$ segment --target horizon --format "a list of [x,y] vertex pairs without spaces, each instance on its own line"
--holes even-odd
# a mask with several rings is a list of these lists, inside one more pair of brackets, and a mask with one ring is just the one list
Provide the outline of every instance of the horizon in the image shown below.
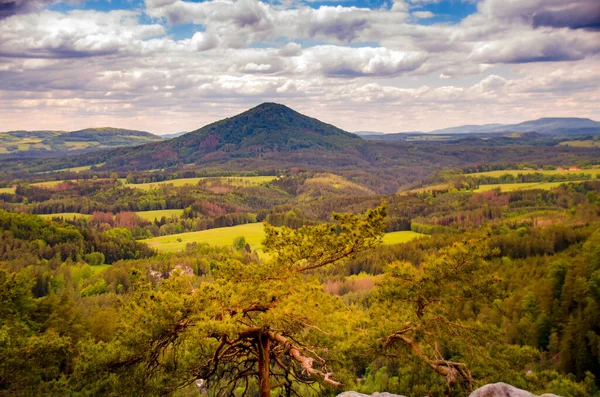
[[[236,116],[247,111],[266,104],[270,104],[281,105],[298,112],[297,110],[285,104],[276,102],[264,102],[235,114],[226,116],[220,119],[211,121],[199,127],[184,131],[157,133],[136,128],[130,128],[110,125],[96,126],[89,126],[78,129],[66,130],[50,128],[46,128],[43,130],[51,131],[70,132],[74,132],[87,129],[101,129],[110,128],[128,130],[126,129],[145,132],[161,137],[166,135],[185,134],[195,131],[213,123]],[[458,125],[452,125],[443,127],[433,130],[423,131],[419,131],[415,129],[409,130],[390,132],[385,132],[374,130],[344,130],[356,134],[362,133],[387,134],[433,133],[437,130],[470,126],[482,126],[496,124],[505,125],[518,124],[532,121],[536,121],[546,119],[572,119],[587,120],[600,122],[591,118],[574,116],[572,117],[561,117],[543,116],[535,119],[527,119],[511,123],[496,123],[474,124],[470,123]],[[0,134],[18,131],[42,131],[40,130],[18,129],[20,130],[12,130],[0,131]],[[299,112],[307,116],[319,119],[312,115]],[[337,127],[334,123],[333,125]]]
[[391,133],[401,131],[427,131],[469,124],[511,124],[543,117],[579,117],[600,120],[600,25],[600,3],[594,0],[575,0],[567,3],[557,0],[397,0],[393,1],[337,0],[305,1],[213,0],[204,2],[165,0],[108,1],[0,0],[0,69],[0,124],[3,130],[79,130],[98,124],[152,132],[159,135],[188,131],[235,114],[265,101],[279,102],[348,131],[370,130]]

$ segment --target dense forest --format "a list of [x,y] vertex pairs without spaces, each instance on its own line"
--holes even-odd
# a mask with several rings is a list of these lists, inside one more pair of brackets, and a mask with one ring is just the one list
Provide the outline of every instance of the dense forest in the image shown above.
[[[199,389],[209,395],[273,395],[334,396],[342,390],[397,392],[406,395],[461,396],[485,383],[502,381],[536,392],[551,392],[565,396],[597,395],[600,376],[600,180],[573,176],[562,185],[548,190],[474,191],[471,187],[495,181],[472,179],[465,170],[439,174],[430,180],[451,181],[454,185],[442,190],[418,190],[386,196],[343,176],[291,169],[270,177],[217,177],[194,180],[194,184],[177,184],[178,177],[149,179],[145,173],[42,184],[18,181],[13,189],[2,193],[0,216],[0,280],[1,284],[0,395],[196,395]],[[250,249],[242,237],[227,247],[192,242],[181,252],[165,253],[149,248],[142,239],[256,222],[264,222],[265,236],[261,250]],[[421,237],[401,244],[381,244],[385,231],[419,231]],[[144,211],[177,210],[177,214],[148,220]]]
[[538,394],[548,392],[567,397],[600,396],[600,175],[598,148],[562,146],[557,139],[526,133],[516,137],[467,135],[444,141],[371,142],[278,105],[266,104],[169,141],[66,158],[3,161],[0,177],[0,395],[13,396],[335,396],[347,389],[369,394],[380,390],[410,396],[466,396],[481,385],[502,381]]

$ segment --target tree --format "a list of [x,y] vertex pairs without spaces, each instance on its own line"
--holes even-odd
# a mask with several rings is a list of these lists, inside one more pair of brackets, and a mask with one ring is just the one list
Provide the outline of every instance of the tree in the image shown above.
[[489,303],[499,295],[499,279],[489,271],[489,267],[485,259],[496,252],[489,251],[486,241],[466,241],[443,249],[436,255],[428,258],[419,268],[405,262],[395,262],[388,266],[378,296],[378,302],[371,311],[374,321],[381,323],[380,319],[385,318],[384,333],[384,349],[388,352],[398,349],[406,349],[420,359],[421,362],[446,379],[449,387],[459,387],[472,388],[473,378],[467,364],[459,360],[470,355],[485,355],[485,349],[480,348],[488,342],[486,327],[474,319],[482,305]]
[[138,281],[138,290],[124,312],[115,341],[90,345],[85,350],[75,379],[90,392],[105,392],[109,388],[122,393],[131,390],[148,395],[165,394],[190,385],[198,379],[204,380],[212,391],[220,395],[233,395],[234,390],[242,388],[244,395],[251,389],[257,390],[262,397],[270,396],[272,387],[287,395],[297,395],[301,385],[318,382],[326,387],[338,387],[342,385],[335,377],[331,361],[332,349],[337,341],[343,338],[353,314],[339,298],[325,293],[317,273],[343,263],[351,257],[380,243],[385,225],[386,209],[382,206],[359,215],[333,214],[333,222],[297,229],[265,227],[264,251],[269,255],[270,260],[245,263],[230,258],[213,266],[214,282],[206,282],[194,287],[191,279],[181,276],[166,280],[156,290],[143,281]]

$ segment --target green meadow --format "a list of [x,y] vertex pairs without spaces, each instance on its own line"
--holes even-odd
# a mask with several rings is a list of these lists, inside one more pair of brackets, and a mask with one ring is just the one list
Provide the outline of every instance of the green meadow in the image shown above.
[[502,191],[528,190],[535,189],[539,189],[548,190],[559,186],[566,183],[578,183],[578,181],[561,181],[557,182],[539,182],[523,183],[501,184],[480,185],[479,188],[474,190],[476,192],[483,192],[493,190],[498,188]]
[[181,209],[172,209],[168,210],[164,210],[144,211],[139,211],[134,213],[144,219],[152,222],[156,219],[160,220],[163,216],[168,219],[174,217],[179,218],[184,211]]
[[385,234],[383,240],[383,244],[390,245],[404,243],[419,237],[428,236],[423,234],[410,231],[398,231]]
[[[140,241],[147,243],[151,247],[156,249],[160,252],[175,252],[184,250],[187,244],[195,242],[200,243],[206,243],[216,246],[231,246],[235,238],[243,236],[252,249],[260,252],[262,242],[265,236],[262,223],[255,223],[222,228],[218,228],[196,232],[191,232],[158,237]],[[384,236],[383,243],[389,245],[403,243],[424,235],[410,231],[401,231],[397,232],[388,233]]]
[[520,174],[524,175],[529,174],[539,173],[547,175],[575,175],[580,174],[591,175],[595,177],[600,174],[600,168],[596,168],[592,169],[585,169],[574,171],[543,170],[496,170],[492,171],[475,173],[465,174],[467,176],[474,177],[483,176],[496,177],[500,177],[508,174],[516,177]]
[[140,241],[146,243],[151,247],[156,249],[161,252],[175,252],[184,250],[187,244],[195,242],[202,243],[206,243],[216,246],[231,246],[235,238],[243,236],[253,250],[260,250],[262,241],[265,237],[262,223],[254,223],[222,228],[218,228],[196,232],[191,232],[157,237]]
[[179,187],[187,185],[197,185],[202,180],[210,179],[215,181],[219,180],[223,180],[226,184],[234,186],[254,185],[258,185],[270,182],[276,178],[275,176],[238,176],[234,177],[209,177],[187,178],[183,178],[157,182],[137,184],[128,184],[127,186],[144,190],[148,190],[167,185],[172,185],[175,187]]
[[72,219],[91,218],[91,215],[87,214],[74,213],[70,212],[72,213],[66,213],[46,214],[42,214],[38,215],[40,216],[47,219],[57,218]]

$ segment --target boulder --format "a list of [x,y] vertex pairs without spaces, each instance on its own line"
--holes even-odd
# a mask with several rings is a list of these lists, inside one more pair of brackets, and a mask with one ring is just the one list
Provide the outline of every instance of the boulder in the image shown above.
[[[520,389],[505,383],[499,382],[500,383],[489,384],[482,387],[472,392],[468,397],[538,397],[530,392]],[[553,394],[544,394],[539,397],[559,397]]]
[[348,391],[340,394],[336,397],[405,397],[403,396],[389,393],[385,392],[379,393],[381,392],[376,392],[372,395],[368,395],[352,391]]

